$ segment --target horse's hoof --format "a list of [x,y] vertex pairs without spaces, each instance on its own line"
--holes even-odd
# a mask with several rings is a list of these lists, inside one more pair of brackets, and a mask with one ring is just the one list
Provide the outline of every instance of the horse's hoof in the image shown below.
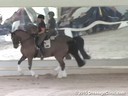
[[53,70],[58,71],[60,70],[60,66],[58,66]]
[[67,77],[67,74],[65,70],[63,71],[59,71],[57,78],[60,78]]
[[35,78],[38,78],[40,76],[36,75],[35,74]]
[[32,77],[36,78],[40,77],[37,75],[32,75]]
[[64,76],[58,75],[57,78],[60,79]]
[[61,79],[63,77],[62,73],[59,72],[57,78]]
[[67,76],[67,74],[62,74],[64,75],[58,75],[57,78],[59,79],[68,77]]
[[36,75],[34,71],[32,70],[30,70],[31,76],[35,76]]
[[83,67],[86,63],[86,61],[84,59],[79,65],[79,67]]
[[91,56],[87,55],[84,59],[91,59]]
[[19,75],[22,76],[25,74],[23,72],[19,72],[18,70]]
[[64,75],[62,76],[66,78],[67,77],[67,73],[65,72],[64,71],[62,75]]

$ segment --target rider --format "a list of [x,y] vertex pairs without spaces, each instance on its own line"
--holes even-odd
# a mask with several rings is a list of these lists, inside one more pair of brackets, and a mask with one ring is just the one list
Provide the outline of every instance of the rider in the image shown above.
[[46,30],[46,27],[44,21],[44,15],[40,14],[39,14],[37,18],[38,29],[37,38],[36,39],[37,45],[40,49],[41,53],[41,61],[43,59],[44,49],[44,43],[43,42],[46,36],[46,32],[45,34]]
[[56,22],[54,18],[54,14],[55,16],[54,12],[51,11],[49,12],[48,13],[49,18],[48,23],[48,30],[49,34],[48,32],[49,38],[51,36],[55,36],[57,34],[55,29],[56,27]]

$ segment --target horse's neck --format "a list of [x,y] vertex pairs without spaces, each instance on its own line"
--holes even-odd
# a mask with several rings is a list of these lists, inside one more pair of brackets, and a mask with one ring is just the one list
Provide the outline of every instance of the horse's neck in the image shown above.
[[23,42],[27,40],[28,39],[32,38],[28,33],[24,32],[21,30],[19,36],[21,38],[21,42]]

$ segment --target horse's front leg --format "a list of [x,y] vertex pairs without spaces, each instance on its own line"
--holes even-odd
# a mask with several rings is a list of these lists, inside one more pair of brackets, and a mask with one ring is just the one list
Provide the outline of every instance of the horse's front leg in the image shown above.
[[21,62],[25,60],[27,58],[24,56],[22,56],[18,62],[17,68],[18,72],[22,75],[22,73],[23,75],[22,70],[20,66]]
[[32,76],[38,77],[38,75],[36,75],[34,71],[30,68],[32,68],[32,59],[34,58],[31,57],[29,58],[28,59],[28,66],[29,64],[28,68]]

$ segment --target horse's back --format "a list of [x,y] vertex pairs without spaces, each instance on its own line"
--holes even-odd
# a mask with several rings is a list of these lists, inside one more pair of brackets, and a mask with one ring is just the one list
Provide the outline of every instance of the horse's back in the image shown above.
[[58,35],[55,40],[61,42],[67,42],[73,40],[71,37],[64,35]]
[[47,49],[46,47],[47,51],[46,53],[50,53],[48,54],[53,53],[55,52],[56,53],[60,52],[59,53],[63,52],[62,53],[68,50],[68,41],[74,40],[73,39],[67,36],[63,35],[59,35],[53,40],[51,40],[51,47]]

